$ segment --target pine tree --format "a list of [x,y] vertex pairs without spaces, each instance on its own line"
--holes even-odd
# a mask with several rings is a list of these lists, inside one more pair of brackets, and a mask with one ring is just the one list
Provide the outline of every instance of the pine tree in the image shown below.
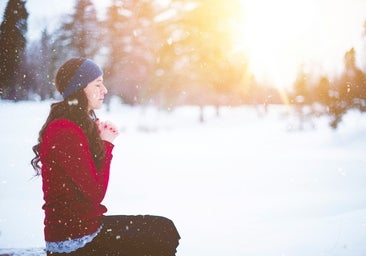
[[54,48],[52,38],[47,29],[44,29],[40,39],[31,43],[27,51],[27,83],[29,86],[29,93],[32,93],[36,95],[28,95],[34,97],[40,97],[41,100],[52,98],[55,96],[55,87],[52,81],[57,67],[55,61],[58,57],[54,52]]
[[154,39],[154,31],[152,27],[154,12],[151,1],[117,0],[113,0],[111,5],[107,11],[107,17],[104,23],[104,27],[106,31],[105,39],[108,50],[106,69],[106,81],[110,89],[110,95],[116,94],[121,97],[124,102],[132,105],[144,102],[144,91],[146,87],[146,80],[153,57],[153,45],[157,42]]
[[65,17],[65,22],[63,22],[58,32],[57,40],[60,45],[58,48],[62,48],[65,52],[59,54],[65,55],[64,59],[71,57],[79,56],[94,59],[102,46],[101,41],[100,23],[99,23],[95,7],[91,0],[77,0],[73,13]]
[[[217,97],[224,94],[228,95],[237,90],[235,87],[241,80],[241,76],[237,72],[238,64],[245,68],[244,64],[239,62],[235,59],[230,59],[230,53],[232,48],[233,36],[233,25],[238,19],[240,5],[239,1],[230,0],[230,4],[223,0],[209,1],[211,0],[194,0],[189,5],[184,1],[171,1],[170,7],[176,12],[176,15],[161,20],[157,26],[164,40],[161,42],[155,67],[158,75],[153,78],[151,86],[153,90],[165,94],[163,97],[171,102],[164,102],[170,107],[174,102],[181,101],[191,104],[203,105],[209,103],[218,103],[218,101],[214,102]],[[232,77],[227,73],[231,73]]]
[[337,128],[343,117],[347,111],[354,108],[359,110],[362,112],[366,112],[366,95],[365,91],[366,85],[366,75],[361,69],[357,67],[356,62],[356,52],[354,48],[352,48],[344,54],[344,70],[340,78],[335,84],[335,89],[332,93],[331,101],[328,105],[329,110],[329,114],[332,116],[331,127]]
[[3,20],[0,26],[0,98],[7,99],[17,100],[22,93],[21,90],[21,82],[23,78],[20,68],[23,61],[26,44],[27,21],[28,13],[25,7],[26,0],[9,0],[4,13]]

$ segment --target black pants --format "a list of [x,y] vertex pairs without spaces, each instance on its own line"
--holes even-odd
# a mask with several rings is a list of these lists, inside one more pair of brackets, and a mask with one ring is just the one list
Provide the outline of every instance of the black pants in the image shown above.
[[105,216],[103,220],[103,227],[99,234],[94,238],[92,242],[88,243],[82,248],[70,253],[55,253],[47,252],[47,255],[60,256],[58,255],[73,256],[113,256],[117,255],[124,256],[174,256],[178,245],[180,237],[175,226],[172,221],[164,217],[147,215],[129,216],[117,215],[115,216]]

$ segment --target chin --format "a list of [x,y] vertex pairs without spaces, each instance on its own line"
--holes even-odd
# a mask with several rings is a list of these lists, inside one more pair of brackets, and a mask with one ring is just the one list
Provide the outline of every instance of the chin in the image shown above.
[[102,106],[102,104],[98,105],[95,105],[90,108],[92,110],[96,110],[101,108]]

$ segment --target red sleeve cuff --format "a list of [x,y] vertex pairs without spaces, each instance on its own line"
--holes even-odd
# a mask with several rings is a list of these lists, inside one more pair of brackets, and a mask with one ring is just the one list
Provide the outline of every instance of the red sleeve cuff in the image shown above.
[[106,141],[105,140],[103,141],[105,149],[105,153],[106,159],[111,159],[113,155],[112,156],[113,147],[114,149],[114,144],[110,143],[112,142]]

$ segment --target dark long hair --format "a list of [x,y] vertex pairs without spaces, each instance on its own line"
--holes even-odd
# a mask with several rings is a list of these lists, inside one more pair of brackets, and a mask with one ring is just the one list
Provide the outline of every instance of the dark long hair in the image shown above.
[[[46,121],[39,132],[38,143],[32,147],[35,156],[31,161],[32,166],[36,172],[36,175],[40,175],[41,171],[40,160],[40,148],[46,128],[53,121],[60,118],[67,119],[77,124],[84,132],[88,139],[90,149],[95,163],[98,168],[101,166],[105,152],[103,144],[99,134],[97,125],[95,121],[96,117],[94,110],[88,111],[88,100],[84,90],[80,89],[60,102],[54,103],[51,106],[50,112]],[[72,58],[62,65],[57,72],[55,82],[57,90],[62,93],[73,76],[78,67],[82,64],[85,59],[83,58]]]

